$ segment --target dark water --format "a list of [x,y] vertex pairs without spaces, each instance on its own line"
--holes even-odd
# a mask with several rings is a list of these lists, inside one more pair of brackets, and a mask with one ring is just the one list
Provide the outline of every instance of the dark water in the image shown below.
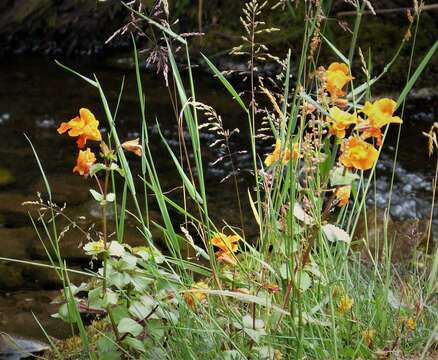
[[[64,189],[64,199],[73,204],[74,214],[92,215],[96,210],[89,206],[86,200],[89,183],[72,172],[77,152],[74,142],[66,136],[59,136],[56,131],[58,124],[75,116],[80,107],[88,107],[94,112],[105,130],[104,116],[97,90],[45,59],[20,59],[0,64],[0,250],[0,256],[42,261],[45,257],[36,244],[39,240],[32,235],[33,231],[20,204],[25,199],[35,199],[35,193],[42,190],[41,176],[29,145],[23,134],[27,134],[37,151],[49,179],[54,185]],[[436,115],[437,96],[419,99],[410,99],[404,115],[405,123],[402,128],[399,156],[397,164],[391,211],[393,216],[399,219],[424,218],[429,215],[432,192],[431,184],[435,163],[428,158],[426,140],[420,133],[429,128]],[[34,311],[51,334],[60,337],[68,335],[68,328],[48,316],[57,309],[47,304],[55,297],[58,285],[49,271],[36,270],[20,267],[18,276],[16,268],[0,262],[0,330],[27,336],[43,337],[30,312]],[[175,117],[167,90],[162,79],[152,74],[144,74],[143,79],[147,102],[148,121],[150,125],[152,149],[165,189],[172,189],[177,183],[172,163],[160,142],[156,129],[156,118],[172,147],[177,151],[178,137]],[[116,121],[122,141],[139,136],[141,125],[134,75],[130,72],[86,64],[73,66],[89,77],[95,71],[107,94],[111,107],[115,109],[122,78],[126,74],[125,88]],[[245,149],[245,136],[246,118],[216,81],[207,74],[197,71],[195,79],[200,100],[215,107],[228,128],[241,127],[241,135],[236,135],[231,143],[232,152]],[[215,166],[211,165],[221,154],[214,150],[205,150],[205,170],[208,183],[215,185],[209,187],[210,202],[215,217],[219,220],[226,218],[235,220],[238,216],[232,181],[219,182],[231,171],[231,164],[227,162]],[[379,170],[375,200],[379,206],[386,207],[396,132],[392,130]],[[235,157],[242,185],[250,167],[248,154],[240,154]],[[214,141],[214,136],[203,130],[202,140],[206,146]],[[71,264],[80,267],[84,261],[74,256]],[[134,170],[139,168],[138,158],[130,157]],[[265,144],[262,151],[267,151],[270,144]],[[81,250],[73,248],[74,255]]]

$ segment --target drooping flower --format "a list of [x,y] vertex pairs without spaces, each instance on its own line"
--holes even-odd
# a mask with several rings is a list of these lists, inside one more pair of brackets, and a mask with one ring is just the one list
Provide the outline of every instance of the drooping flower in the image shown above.
[[[183,297],[186,302],[190,307],[195,308],[196,304],[196,301],[200,303],[205,303],[206,299],[206,295],[205,292],[201,291],[203,289],[209,289],[208,284],[202,281],[199,281],[193,285],[191,292],[186,293],[185,292]],[[195,290],[200,289],[200,291]]]
[[341,151],[342,153],[339,159],[344,166],[348,168],[354,168],[362,170],[367,170],[373,167],[374,164],[378,157],[378,152],[371,144],[367,143],[363,140],[358,137],[349,137],[341,146]]
[[354,299],[351,298],[347,295],[343,295],[340,300],[339,304],[338,305],[338,313],[339,311],[340,315],[344,315],[346,312],[350,311],[354,303]]
[[357,113],[351,114],[342,110],[337,107],[332,107],[329,111],[331,117],[327,117],[328,121],[331,125],[329,133],[335,135],[339,138],[344,138],[347,130],[352,124],[356,124],[358,120]]
[[96,158],[94,153],[88,148],[84,151],[80,149],[76,165],[73,169],[73,172],[77,172],[82,176],[83,176],[87,177],[90,173],[91,168],[94,163],[96,162]]
[[223,252],[229,254],[237,252],[238,248],[238,243],[240,240],[240,236],[236,235],[228,235],[228,236],[222,233],[218,233],[214,235],[214,236],[211,240],[212,245],[217,247]]
[[142,155],[142,147],[139,143],[139,138],[135,138],[137,139],[127,141],[121,144],[122,148],[127,151],[132,152],[137,155],[140,156]]
[[89,109],[85,108],[81,108],[79,111],[79,116],[77,116],[68,122],[62,122],[57,130],[60,135],[68,131],[68,135],[72,137],[78,137],[77,144],[80,149],[84,148],[87,140],[99,141],[103,140],[98,129],[99,123],[96,119],[94,115]]
[[[268,154],[265,160],[265,164],[266,166],[270,166],[274,164],[279,161],[281,157],[282,149],[281,141],[278,138],[275,145],[274,150],[271,154]],[[290,160],[291,156],[291,150],[286,147],[283,151],[283,158],[282,160],[283,164],[287,164]],[[293,159],[297,159],[299,156],[299,145],[300,144],[296,143],[293,146],[293,154],[292,152]]]
[[349,185],[344,186],[338,187],[335,194],[336,198],[338,201],[337,205],[340,207],[341,207],[345,206],[348,202],[350,197],[351,191],[351,186]]
[[326,88],[332,98],[342,97],[346,94],[343,89],[347,83],[354,79],[349,73],[349,69],[347,65],[343,63],[333,62],[335,63],[330,64],[329,68],[325,72],[326,84]]

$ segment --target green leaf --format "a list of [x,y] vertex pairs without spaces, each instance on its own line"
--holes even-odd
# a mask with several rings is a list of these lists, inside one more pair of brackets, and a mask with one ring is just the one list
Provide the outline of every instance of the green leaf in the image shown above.
[[240,96],[229,82],[223,75],[216,67],[205,55],[201,54],[203,58],[207,64],[214,73],[219,79],[228,91],[238,103],[242,108],[245,112],[249,112]]
[[402,103],[414,85],[421,74],[422,73],[434,54],[438,47],[438,39],[431,48],[423,59],[410,79],[406,85],[398,98],[396,107],[398,108]]
[[109,246],[108,251],[110,256],[119,257],[123,256],[125,254],[125,250],[123,246],[123,245],[116,241],[111,241]]
[[98,164],[94,164],[91,166],[90,175],[93,176],[99,172],[106,169],[106,167],[105,165],[101,163],[96,163]]
[[357,174],[353,173],[350,171],[346,171],[345,168],[340,166],[341,167],[337,167],[331,172],[330,177],[330,182],[331,186],[351,185],[354,181],[360,178],[361,177]]
[[131,337],[128,337],[123,340],[123,344],[127,345],[130,348],[140,352],[144,353],[146,352],[145,347],[143,342],[135,338]]
[[137,336],[143,331],[143,327],[131,318],[125,318],[121,319],[117,327],[118,330],[120,334],[130,333],[131,334],[136,337]]
[[119,351],[114,339],[110,338],[107,336],[102,336],[97,342],[96,344],[98,356],[99,359],[104,360],[120,360],[121,358]]
[[197,201],[200,204],[204,203],[202,198],[199,194],[194,186],[185,173],[179,161],[174,154],[164,137],[157,122],[157,126],[158,132],[164,144],[172,158],[173,161],[177,169],[184,184],[193,200]]
[[104,198],[102,194],[98,192],[93,189],[89,189],[89,190],[93,197],[96,201],[101,202],[105,199]]
[[343,62],[349,66],[350,63],[348,59],[337,49],[335,45],[330,42],[325,36],[321,34],[321,35],[324,40],[329,46],[332,50]]
[[109,202],[113,202],[115,199],[115,194],[113,193],[108,193],[105,198],[105,200]]

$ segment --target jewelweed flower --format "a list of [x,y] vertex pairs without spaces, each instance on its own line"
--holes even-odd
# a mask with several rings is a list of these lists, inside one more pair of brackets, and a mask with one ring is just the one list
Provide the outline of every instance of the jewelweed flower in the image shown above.
[[378,152],[371,144],[367,143],[359,137],[349,137],[341,146],[341,151],[342,153],[339,159],[344,166],[348,168],[354,168],[362,170],[367,170],[373,167],[374,164],[378,157]]
[[62,122],[57,130],[60,135],[68,131],[68,135],[72,137],[78,137],[77,144],[80,149],[84,148],[87,140],[100,141],[102,140],[101,135],[98,129],[99,122],[96,119],[93,113],[89,109],[85,108],[81,108],[79,111],[79,116],[77,116],[68,122]]
[[329,133],[335,135],[339,138],[344,138],[347,130],[352,124],[356,124],[358,120],[356,113],[351,114],[342,110],[337,107],[333,107],[329,109],[331,117],[327,117],[327,120],[331,125]]
[[367,329],[363,331],[362,334],[363,337],[369,348],[370,346],[371,348],[376,332],[376,330],[372,329]]
[[341,207],[345,206],[348,202],[350,197],[351,191],[351,186],[349,185],[345,186],[342,186],[337,188],[335,195],[337,200],[338,200],[338,206]]
[[100,241],[93,241],[86,244],[85,244],[83,248],[87,255],[96,255],[105,251],[104,242],[103,240],[98,240]]
[[84,151],[80,149],[76,165],[73,169],[73,172],[78,172],[81,176],[85,176],[86,177],[90,174],[91,166],[96,162],[96,158],[94,153],[88,148]]
[[340,301],[338,305],[338,312],[341,314],[339,315],[343,315],[347,312],[350,311],[354,303],[354,300],[346,295],[343,295],[340,300]]
[[235,258],[231,253],[221,250],[220,250],[216,253],[217,259],[217,261],[220,263],[224,263],[235,266],[237,262]]
[[379,129],[388,124],[393,123],[402,124],[402,119],[397,116],[393,116],[396,108],[396,102],[393,100],[388,98],[384,98],[378,100],[373,103],[367,102],[365,104],[361,111],[369,118],[367,120],[370,127]]
[[238,248],[238,243],[240,240],[240,236],[236,235],[228,235],[228,236],[222,233],[218,233],[214,235],[214,236],[211,240],[212,245],[217,247],[223,252],[229,254],[237,252]]
[[196,300],[201,303],[205,302],[206,300],[206,295],[204,292],[200,291],[193,291],[198,289],[202,290],[203,289],[209,289],[208,284],[202,281],[199,281],[193,285],[192,291],[189,293],[185,293],[183,297],[186,302],[190,307],[194,308],[196,305]]
[[142,147],[139,143],[139,138],[135,138],[137,139],[127,141],[121,144],[122,148],[127,151],[131,152],[139,156],[143,155],[142,154]]
[[[274,164],[280,160],[281,154],[281,141],[277,138],[274,150],[271,154],[267,155],[266,159],[265,160],[265,164],[266,166],[270,166]],[[283,164],[287,164],[289,161],[291,157],[291,151],[287,148],[285,148],[284,151],[283,159],[282,160]],[[296,143],[293,146],[293,151],[292,155],[295,160],[299,157],[299,145],[300,144]]]
[[329,68],[325,72],[326,84],[326,88],[329,93],[331,97],[335,98],[344,96],[346,94],[343,90],[344,86],[349,82],[354,79],[349,73],[349,69],[347,65],[343,63],[333,62],[335,63],[330,64]]

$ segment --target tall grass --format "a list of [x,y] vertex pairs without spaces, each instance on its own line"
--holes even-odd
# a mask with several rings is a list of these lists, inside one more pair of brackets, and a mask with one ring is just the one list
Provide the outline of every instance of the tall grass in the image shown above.
[[[242,111],[242,118],[248,122],[253,181],[236,198],[248,198],[250,210],[242,215],[258,229],[256,239],[245,238],[241,228],[214,222],[211,217],[215,205],[209,202],[204,171],[206,166],[200,134],[203,120],[196,102],[196,89],[187,40],[137,10],[129,10],[157,28],[166,37],[170,68],[180,106],[180,126],[188,135],[188,141],[181,137],[181,154],[175,154],[160,131],[160,137],[175,166],[175,172],[188,199],[180,204],[164,191],[149,140],[149,129],[154,123],[147,111],[147,95],[143,87],[137,47],[133,41],[135,70],[141,123],[141,174],[133,173],[117,131],[116,114],[111,108],[99,81],[66,68],[95,88],[101,99],[109,130],[102,162],[92,167],[91,174],[98,182],[105,178],[105,186],[93,196],[102,206],[104,228],[107,220],[106,208],[112,201],[116,214],[116,240],[110,241],[106,230],[102,233],[103,246],[93,240],[84,247],[90,255],[102,260],[102,264],[89,283],[78,288],[69,283],[67,269],[60,250],[55,207],[51,208],[51,228],[45,225],[41,240],[48,239],[56,255],[52,262],[64,284],[64,299],[58,315],[79,329],[80,345],[68,355],[66,345],[47,356],[61,358],[117,359],[121,358],[222,359],[343,359],[396,358],[419,353],[424,359],[436,340],[437,304],[436,290],[438,253],[422,255],[423,271],[412,268],[402,276],[391,260],[391,251],[397,242],[384,226],[381,240],[374,253],[368,233],[354,236],[358,223],[370,213],[365,200],[374,187],[376,162],[367,171],[341,166],[342,140],[327,132],[333,116],[330,110],[336,101],[325,92],[324,73],[320,68],[319,48],[327,45],[339,62],[343,62],[351,73],[356,62],[364,69],[364,82],[349,80],[347,96],[340,97],[349,113],[358,112],[371,97],[374,85],[389,71],[402,47],[414,46],[421,7],[408,27],[415,26],[414,41],[403,38],[399,47],[381,74],[373,74],[372,60],[358,51],[357,41],[366,1],[356,1],[357,16],[348,53],[344,55],[324,33],[323,18],[325,1],[304,3],[306,13],[301,55],[287,53],[284,63],[283,90],[275,95],[265,88],[272,105],[266,116],[273,137],[279,144],[272,154],[277,160],[267,163],[259,152],[258,131],[262,120],[256,98],[260,92],[256,53],[257,26],[247,26],[251,35],[249,57],[250,97],[240,94],[208,58],[203,56],[205,63]],[[436,51],[437,41],[415,70],[408,64],[406,85],[397,101],[397,107],[404,106],[408,94]],[[145,247],[133,248],[124,243],[124,222],[127,216],[135,219],[138,231],[145,237]],[[352,199],[341,208],[335,192],[342,186],[352,186]],[[184,49],[186,72],[182,74],[174,56],[174,41]],[[162,224],[149,220],[150,195],[154,197],[162,217]],[[150,227],[157,227],[164,235],[166,249],[161,253]],[[79,311],[99,314],[97,322],[85,325]],[[387,126],[380,145],[367,141],[381,153],[387,133]],[[178,225],[171,214],[177,213],[186,221]],[[117,189],[115,177],[122,177],[123,189]],[[186,257],[187,249],[195,253],[195,257]],[[129,209],[128,198],[132,198],[133,208]],[[249,5],[256,7],[258,1],[252,0]],[[252,21],[262,14],[256,11]],[[49,196],[51,187],[45,178]],[[238,203],[227,205],[238,209]]]

